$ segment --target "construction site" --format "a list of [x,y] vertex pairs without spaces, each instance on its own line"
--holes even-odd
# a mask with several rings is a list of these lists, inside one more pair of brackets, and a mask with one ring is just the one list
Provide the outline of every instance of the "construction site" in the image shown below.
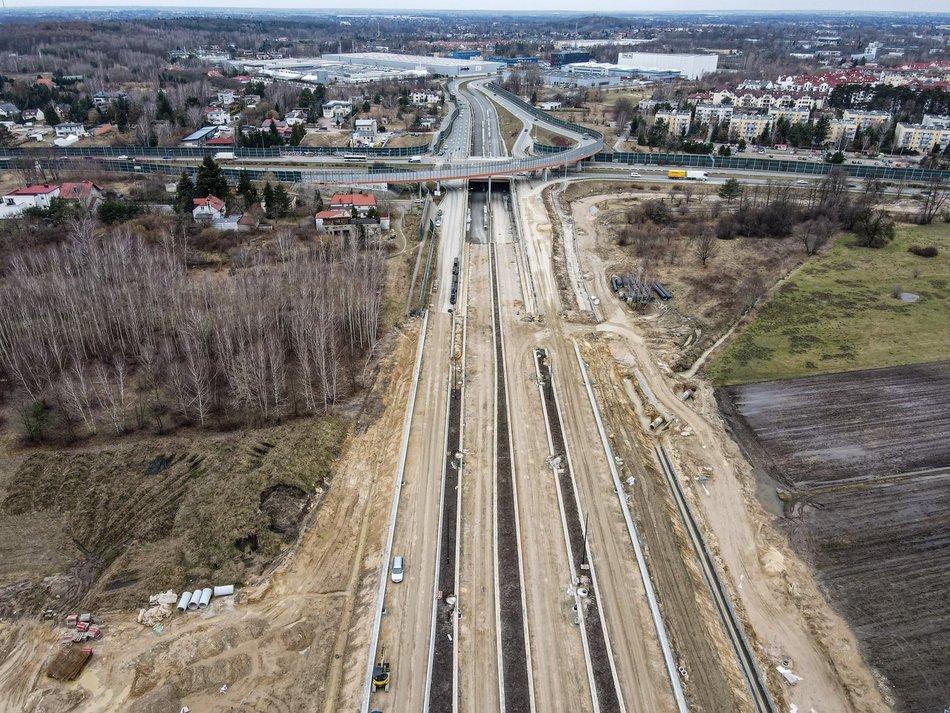
[[[945,414],[947,404],[929,388],[946,377],[946,364],[715,389],[704,368],[804,259],[794,241],[737,238],[705,244],[719,199],[710,187],[677,181],[591,180],[573,165],[560,171],[446,181],[400,198],[416,229],[385,255],[385,314],[377,343],[360,353],[344,397],[320,414],[287,414],[275,424],[98,439],[59,448],[35,447],[7,430],[0,476],[0,711],[268,711],[456,711],[855,712],[928,709],[945,695],[946,647],[912,627],[930,617],[946,570],[926,553],[938,545],[947,461],[945,416],[913,454],[899,439],[920,412]],[[493,99],[475,80],[460,92],[460,104],[483,124],[463,137],[466,151],[477,158],[504,157],[508,150],[491,118]],[[869,606],[876,561],[887,561],[894,595]],[[894,535],[884,515],[897,512],[914,557],[876,542]],[[926,663],[889,653],[897,636],[926,652]],[[861,557],[854,557],[860,522],[876,515],[883,529],[863,529]],[[820,423],[821,439],[802,440],[805,413]],[[899,581],[902,570],[931,568],[926,583]],[[879,396],[896,390],[916,393],[916,401]],[[531,120],[508,105],[526,134]],[[900,619],[898,601],[919,606]],[[906,493],[899,509],[890,493]]]

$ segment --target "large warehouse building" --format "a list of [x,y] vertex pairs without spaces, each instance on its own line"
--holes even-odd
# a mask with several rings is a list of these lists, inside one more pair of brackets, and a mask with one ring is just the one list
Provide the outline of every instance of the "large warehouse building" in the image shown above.
[[712,54],[674,54],[627,52],[620,52],[618,58],[618,64],[621,68],[636,70],[672,70],[679,71],[682,77],[689,79],[698,79],[705,75],[716,71],[718,64],[718,55]]
[[329,61],[373,67],[410,70],[420,68],[424,69],[432,75],[459,77],[476,76],[492,74],[506,67],[505,63],[476,59],[460,59],[419,55],[410,55],[376,52],[333,54],[325,54],[322,58]]

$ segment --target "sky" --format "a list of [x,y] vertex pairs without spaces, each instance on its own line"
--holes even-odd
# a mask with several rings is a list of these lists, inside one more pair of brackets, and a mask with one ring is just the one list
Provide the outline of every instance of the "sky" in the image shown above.
[[[586,13],[618,13],[705,12],[719,13],[729,11],[764,12],[870,12],[889,11],[912,12],[942,12],[950,15],[950,5],[930,0],[837,0],[833,3],[809,0],[665,0],[661,3],[642,0],[588,0],[580,4],[577,0],[467,0],[463,2],[447,0],[406,0],[405,4],[382,0],[334,0],[327,2],[308,0],[272,0],[264,6],[268,9],[356,10],[379,9],[388,13],[413,10],[486,10],[506,12],[519,11],[582,11]],[[129,0],[120,3],[115,0],[3,0],[5,8],[98,7],[186,7],[198,11],[204,7],[219,9],[235,8],[252,9],[263,7],[259,0]]]

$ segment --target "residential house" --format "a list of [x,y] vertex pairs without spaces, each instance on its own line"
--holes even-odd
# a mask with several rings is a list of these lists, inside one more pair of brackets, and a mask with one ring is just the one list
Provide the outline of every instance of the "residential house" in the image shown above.
[[354,121],[354,130],[352,137],[354,145],[375,144],[377,140],[378,127],[375,119],[358,119]]
[[0,103],[0,118],[5,119],[12,118],[20,114],[20,110],[12,103]]
[[290,136],[292,129],[284,120],[264,119],[261,124],[261,131],[265,131],[267,132],[271,131],[271,126],[273,125],[278,133],[282,138],[286,139]]
[[844,121],[853,121],[863,130],[867,130],[871,128],[879,128],[888,124],[892,118],[892,114],[886,111],[871,111],[845,110],[842,117]]
[[213,107],[206,107],[203,111],[204,115],[204,119],[207,124],[218,126],[222,126],[227,125],[230,121],[230,114],[226,109]]
[[254,94],[245,94],[242,99],[244,104],[245,108],[251,109],[257,107],[261,100],[261,96]]
[[225,202],[221,199],[215,196],[210,196],[203,198],[197,198],[193,199],[194,208],[192,212],[193,218],[196,222],[202,221],[211,222],[224,218],[226,207]]
[[[344,232],[349,232],[352,216],[352,211],[344,209],[331,209],[318,212],[315,216],[315,227],[319,230],[332,234]],[[343,227],[347,227],[345,231],[338,230]]]
[[292,127],[297,124],[307,124],[308,111],[302,108],[297,108],[290,111],[285,115],[284,120],[287,125]]
[[34,207],[44,209],[49,209],[51,199],[60,195],[60,186],[45,184],[28,186],[13,191],[4,195],[0,199],[0,219],[15,217],[27,209]]
[[111,91],[107,92],[103,91],[94,95],[93,100],[94,105],[98,108],[102,108],[110,106],[118,99],[127,99],[128,97],[126,93],[118,91]]
[[435,117],[429,116],[425,116],[420,119],[419,124],[421,128],[426,129],[432,129],[436,121]]
[[926,126],[922,124],[912,124],[900,122],[896,126],[894,142],[894,146],[898,148],[916,150],[922,152],[931,152],[936,145],[940,150],[944,150],[950,142],[950,126],[940,126],[936,125]]
[[352,113],[352,102],[349,100],[333,100],[322,104],[322,113],[324,118],[329,118],[340,122]]
[[51,79],[39,76],[34,80],[33,85],[36,86],[42,86],[46,87],[50,89],[54,89],[56,85]]
[[770,131],[774,117],[769,115],[757,114],[733,114],[729,122],[729,135],[731,140],[745,139],[747,141],[754,139]]
[[55,126],[55,134],[57,138],[65,138],[71,135],[74,136],[80,137],[85,135],[85,130],[83,124],[75,122],[65,122]]
[[557,111],[561,110],[562,106],[562,102],[556,101],[543,101],[538,103],[538,108],[544,111]]
[[219,90],[217,93],[217,100],[222,106],[226,107],[233,103],[234,103],[236,94],[233,90]]
[[439,103],[441,99],[441,95],[437,92],[423,91],[414,91],[410,93],[410,103],[417,106],[431,106]]
[[330,200],[327,210],[345,210],[351,213],[354,209],[359,217],[367,217],[370,211],[375,211],[377,207],[376,197],[372,194],[357,193],[341,194],[334,194]]
[[696,105],[695,114],[695,121],[709,125],[716,123],[727,123],[731,117],[735,109],[732,105],[726,104],[717,105],[713,104],[700,103]]
[[691,112],[687,111],[669,110],[661,110],[656,112],[656,121],[663,120],[666,124],[668,133],[677,136],[685,136],[689,130],[692,117]]
[[102,189],[97,185],[89,181],[81,182],[67,182],[62,184],[60,188],[59,198],[63,200],[70,200],[78,202],[85,209],[90,212],[94,211],[99,202],[103,201],[103,196]]
[[45,116],[42,110],[38,109],[24,109],[21,113],[21,117],[25,123],[38,123],[45,122]]
[[211,227],[218,230],[227,231],[248,232],[257,228],[260,222],[250,213],[246,213],[242,215],[225,216],[221,218],[212,220]]

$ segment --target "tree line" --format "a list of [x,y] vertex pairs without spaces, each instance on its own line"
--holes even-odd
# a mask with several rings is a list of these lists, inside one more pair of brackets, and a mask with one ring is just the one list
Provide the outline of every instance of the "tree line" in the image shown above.
[[354,389],[357,366],[376,342],[384,276],[383,250],[380,241],[343,245],[338,242],[300,243],[291,233],[278,231],[269,248],[226,276],[190,273],[186,268],[184,239],[165,228],[154,241],[120,227],[98,235],[91,220],[74,221],[65,243],[15,255],[0,286],[0,373],[6,386],[2,396],[15,407],[26,435],[35,440],[61,437],[70,440],[106,431],[118,434],[148,428],[162,432],[180,425],[225,427],[258,423],[298,414],[321,413]]

